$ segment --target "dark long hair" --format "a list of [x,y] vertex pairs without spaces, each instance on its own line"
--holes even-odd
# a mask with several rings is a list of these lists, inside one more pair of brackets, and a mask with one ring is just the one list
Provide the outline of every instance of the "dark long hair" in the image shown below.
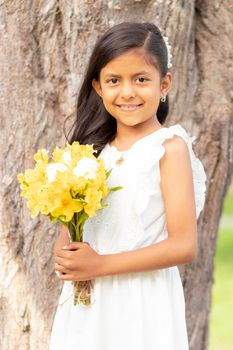
[[[143,50],[145,58],[149,60],[159,70],[161,77],[165,76],[168,70],[167,64],[168,60],[167,48],[161,33],[158,27],[151,23],[143,23],[125,22],[114,26],[105,32],[96,43],[90,58],[78,96],[77,107],[77,113],[75,121],[69,133],[72,137],[68,137],[69,142],[78,141],[82,144],[94,144],[94,149],[97,150],[96,157],[107,143],[112,141],[116,134],[116,121],[113,117],[105,108],[100,97],[96,92],[92,86],[92,79],[99,80],[101,69],[111,61],[129,50],[139,48]],[[169,109],[169,102],[167,97],[166,102],[160,102],[157,112],[158,121],[162,124],[165,122]]]

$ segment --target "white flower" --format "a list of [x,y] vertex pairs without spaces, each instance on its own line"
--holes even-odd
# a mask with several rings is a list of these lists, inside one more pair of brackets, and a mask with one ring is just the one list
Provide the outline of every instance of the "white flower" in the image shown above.
[[63,153],[63,157],[62,157],[65,164],[70,165],[71,165],[72,161],[71,153],[68,151]]
[[78,177],[81,176],[83,176],[88,179],[94,179],[96,176],[96,171],[98,166],[98,162],[95,160],[87,157],[83,157],[78,163],[76,167],[73,170],[74,175]]
[[63,172],[66,171],[67,167],[64,164],[60,163],[50,163],[52,164],[48,164],[46,168],[46,172],[48,179],[49,182],[53,182],[54,181],[56,177],[57,171]]

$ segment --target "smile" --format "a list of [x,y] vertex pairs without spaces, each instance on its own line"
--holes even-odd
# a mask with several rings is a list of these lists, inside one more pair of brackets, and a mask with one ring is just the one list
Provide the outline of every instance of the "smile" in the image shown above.
[[117,107],[123,111],[134,111],[142,107],[143,104],[132,104],[130,105],[122,104],[120,105],[116,105]]

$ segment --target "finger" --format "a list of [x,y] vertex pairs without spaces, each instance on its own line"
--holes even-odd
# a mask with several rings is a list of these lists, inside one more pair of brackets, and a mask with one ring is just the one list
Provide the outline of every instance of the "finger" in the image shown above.
[[71,251],[69,250],[62,249],[58,250],[54,256],[54,258],[58,257],[66,259],[70,259],[71,257]]
[[55,263],[57,263],[61,265],[64,265],[64,262],[67,260],[61,257],[56,256],[54,259]]
[[78,250],[78,249],[86,247],[86,246],[90,244],[87,242],[72,242],[62,248],[62,250]]
[[74,270],[74,268],[71,260],[67,259],[64,259],[62,258],[57,257],[53,260],[55,260],[55,263],[59,265],[60,266],[61,266],[65,269],[67,270],[65,271],[70,271]]
[[65,273],[65,274],[70,272],[68,269],[63,266],[56,263],[55,264],[55,270],[61,273]]
[[74,281],[74,278],[72,274],[67,273],[67,274],[60,275],[60,279],[66,281]]

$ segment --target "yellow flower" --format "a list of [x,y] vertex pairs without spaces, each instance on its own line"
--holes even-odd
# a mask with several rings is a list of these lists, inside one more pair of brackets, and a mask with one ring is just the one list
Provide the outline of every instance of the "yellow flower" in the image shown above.
[[62,192],[60,191],[57,193],[54,191],[53,195],[55,200],[56,205],[54,207],[50,212],[53,217],[56,218],[63,216],[65,222],[68,222],[72,220],[74,213],[78,213],[78,212],[82,211],[83,207],[82,203],[81,203],[77,200],[73,199],[69,191],[64,191]]
[[85,200],[87,203],[88,204],[84,205],[84,211],[89,215],[87,216],[91,217],[96,215],[96,210],[100,209],[102,208],[101,203],[102,195],[102,191],[97,190],[93,191],[90,187],[87,191],[85,198]]
[[[65,148],[61,149],[57,147],[53,150],[51,163],[49,160],[48,151],[43,149],[37,152],[34,157],[36,163],[34,169],[29,169],[25,170],[24,174],[20,173],[17,177],[20,183],[21,192],[21,196],[27,199],[27,205],[31,212],[31,217],[33,218],[40,214],[48,216],[53,223],[58,220],[68,227],[70,237],[72,241],[82,242],[85,221],[90,217],[95,216],[97,211],[107,206],[107,204],[101,202],[108,195],[110,191],[116,191],[122,187],[107,188],[107,180],[112,170],[106,170],[103,159],[96,159],[94,152],[93,145],[80,145],[79,142],[75,142],[71,145],[67,144]],[[88,297],[83,299],[82,303],[86,305],[90,305],[90,296],[89,289],[86,290]],[[78,301],[77,293],[78,289],[76,284],[74,284],[74,304]],[[82,286],[82,294],[84,290]]]
[[42,149],[38,151],[34,156],[35,161],[39,164],[40,164],[40,166],[44,164],[47,164],[48,162],[48,151],[44,149]]
[[[53,150],[51,163],[49,160],[48,151],[44,149],[39,150],[34,156],[36,163],[34,169],[28,169],[23,173],[17,175],[20,184],[21,190],[21,196],[26,198],[28,202],[27,205],[31,212],[31,217],[36,217],[39,213],[49,216],[53,221],[57,219],[65,223],[71,222],[76,214],[83,215],[83,218],[90,217],[96,215],[96,211],[103,208],[102,203],[103,198],[109,194],[110,190],[107,185],[107,178],[109,174],[102,159],[97,159],[94,155],[95,151],[92,145],[80,145],[79,142],[75,142],[71,145],[67,143],[65,148],[61,149],[57,147]],[[82,224],[86,220],[82,219]]]

